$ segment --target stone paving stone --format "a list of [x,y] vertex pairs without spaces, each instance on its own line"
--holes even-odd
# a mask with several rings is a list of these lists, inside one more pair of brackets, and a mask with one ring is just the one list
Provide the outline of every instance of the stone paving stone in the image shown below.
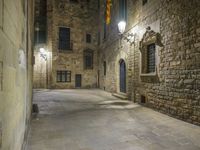
[[[41,109],[39,114],[32,120],[28,143],[26,150],[200,150],[200,127],[181,121],[159,113],[147,108],[130,103],[129,105],[135,105],[135,107],[126,107],[119,105],[115,107],[115,101],[119,102],[120,100],[111,96],[111,94],[100,90],[55,90],[47,91],[44,90],[34,93],[34,103],[37,103]],[[102,107],[101,103],[110,105],[109,107]]]

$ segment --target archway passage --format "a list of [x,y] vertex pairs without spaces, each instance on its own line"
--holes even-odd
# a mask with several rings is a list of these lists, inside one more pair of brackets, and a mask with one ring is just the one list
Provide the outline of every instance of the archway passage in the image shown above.
[[120,92],[125,93],[126,93],[126,65],[124,60],[120,60]]

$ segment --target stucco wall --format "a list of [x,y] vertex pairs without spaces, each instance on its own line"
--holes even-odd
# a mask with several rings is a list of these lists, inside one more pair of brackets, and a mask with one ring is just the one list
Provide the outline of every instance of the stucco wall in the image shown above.
[[[33,2],[29,0],[29,9],[27,13],[26,5],[27,4],[20,0],[15,1],[0,0],[0,66],[0,106],[0,149],[5,150],[21,150],[24,139],[25,132],[28,126],[30,118],[31,108],[32,86],[32,37],[30,36],[32,33],[33,13],[32,5],[33,7]],[[29,18],[29,20],[26,19]]]

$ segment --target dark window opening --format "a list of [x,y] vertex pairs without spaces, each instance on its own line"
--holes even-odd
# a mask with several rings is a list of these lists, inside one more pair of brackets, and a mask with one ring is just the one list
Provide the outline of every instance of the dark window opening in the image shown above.
[[100,10],[100,0],[98,0],[98,10]]
[[76,0],[70,0],[71,3],[78,3],[80,1]]
[[127,20],[127,0],[119,0],[119,8],[120,20],[128,21]]
[[106,76],[107,68],[106,62],[105,60],[103,64],[104,68],[104,76]]
[[147,73],[151,73],[155,72],[156,63],[155,60],[155,44],[151,44],[147,46]]
[[70,28],[60,27],[59,30],[59,50],[72,50],[72,44],[70,38]]
[[57,71],[57,82],[71,82],[71,71]]
[[146,103],[146,97],[142,95],[141,98],[141,103],[144,104]]
[[99,31],[98,33],[98,45],[102,44],[101,43],[101,35]]
[[[47,37],[47,1],[45,0],[41,0],[43,1],[37,1],[35,5],[35,26],[34,24],[35,28],[34,39],[35,44],[41,44],[46,43]],[[21,0],[23,1],[25,0]]]
[[105,21],[104,26],[104,41],[106,39],[107,35],[107,26]]
[[86,41],[87,43],[91,43],[91,34],[86,34]]
[[89,50],[85,50],[87,51],[84,51],[84,68],[87,69],[93,69],[93,52]]
[[44,43],[46,43],[47,35],[46,36],[46,31],[44,30],[40,30],[42,31],[35,31],[35,43],[39,44]]
[[143,5],[145,5],[148,1],[149,0],[143,0]]

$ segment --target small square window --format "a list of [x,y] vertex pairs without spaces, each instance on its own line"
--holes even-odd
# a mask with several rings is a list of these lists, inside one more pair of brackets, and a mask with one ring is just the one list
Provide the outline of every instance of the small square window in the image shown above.
[[91,34],[86,34],[86,41],[87,43],[91,43]]
[[57,82],[71,82],[71,71],[57,71]]

